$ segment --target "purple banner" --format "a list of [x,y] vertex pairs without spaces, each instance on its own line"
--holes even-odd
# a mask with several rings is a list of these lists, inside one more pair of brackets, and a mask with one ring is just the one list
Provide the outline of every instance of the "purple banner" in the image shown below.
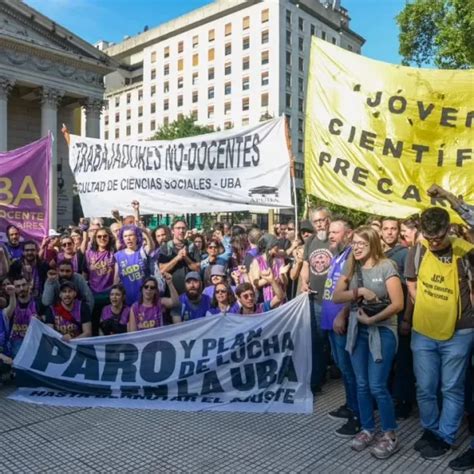
[[0,152],[0,241],[6,241],[6,227],[11,224],[17,226],[21,231],[22,240],[31,239],[40,240],[47,235],[49,218],[49,174],[51,162],[51,135],[21,148],[7,152]]

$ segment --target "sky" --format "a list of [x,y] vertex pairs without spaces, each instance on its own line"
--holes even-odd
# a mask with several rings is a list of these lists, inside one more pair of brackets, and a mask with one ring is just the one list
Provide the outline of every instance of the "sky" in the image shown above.
[[[134,36],[146,27],[152,28],[211,2],[207,0],[45,0],[26,0],[26,3],[92,44],[102,39],[119,43],[126,35]],[[394,18],[403,8],[406,0],[341,0],[342,6],[348,9],[351,20],[351,28],[366,39],[362,54],[371,58],[397,64],[401,63],[398,51],[398,29]]]

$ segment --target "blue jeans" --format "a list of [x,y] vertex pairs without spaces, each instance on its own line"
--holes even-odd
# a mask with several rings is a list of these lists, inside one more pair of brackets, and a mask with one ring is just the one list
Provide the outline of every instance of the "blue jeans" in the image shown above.
[[355,375],[353,370],[349,353],[345,349],[347,337],[346,335],[339,335],[330,329],[328,332],[333,358],[337,366],[341,370],[344,385],[347,405],[358,418],[359,414],[359,411],[357,395],[357,387]]
[[376,400],[380,415],[383,432],[394,431],[397,427],[393,400],[388,388],[388,381],[396,350],[396,338],[389,328],[379,327],[381,341],[382,361],[375,363],[369,349],[367,326],[359,325],[355,346],[351,356],[351,360],[357,384],[357,393],[361,425],[363,429],[371,432],[375,431],[373,399]]
[[311,327],[312,353],[312,361],[311,384],[312,388],[320,387],[324,380],[326,369],[326,363],[324,351],[324,336],[321,327],[321,304],[316,301],[314,297],[310,297]]
[[[451,339],[444,341],[434,340],[412,330],[412,341],[411,345],[414,359],[414,369],[417,382],[417,397],[422,428],[432,431],[449,444],[453,444],[464,413],[464,388],[467,364],[471,349],[474,331],[467,329],[456,331]],[[441,388],[442,406],[441,411],[438,404],[437,389]]]

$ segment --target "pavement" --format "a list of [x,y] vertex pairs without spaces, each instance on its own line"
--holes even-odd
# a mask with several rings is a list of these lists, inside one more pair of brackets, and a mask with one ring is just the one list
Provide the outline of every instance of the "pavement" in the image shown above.
[[67,408],[28,404],[8,400],[7,396],[15,390],[10,383],[0,388],[0,473],[77,472],[85,473],[106,472],[258,473],[282,472],[289,473],[309,472],[313,473],[438,473],[451,472],[447,466],[449,460],[468,448],[469,438],[465,422],[459,434],[459,448],[447,457],[436,461],[424,461],[412,448],[421,433],[418,417],[413,417],[400,423],[401,450],[386,461],[377,460],[366,451],[358,453],[350,449],[349,440],[336,437],[333,432],[341,424],[326,417],[328,412],[344,403],[342,384],[339,380],[326,384],[316,399],[313,415],[229,413],[195,413],[149,410],[98,408]]

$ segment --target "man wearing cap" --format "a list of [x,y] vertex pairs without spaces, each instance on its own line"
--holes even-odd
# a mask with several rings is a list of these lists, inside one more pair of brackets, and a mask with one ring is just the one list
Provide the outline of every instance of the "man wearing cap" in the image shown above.
[[174,324],[184,321],[196,319],[204,317],[210,308],[211,298],[202,292],[202,281],[199,273],[195,271],[187,272],[185,279],[185,293],[181,294],[179,298],[180,302],[180,306],[176,310],[172,310],[172,320]]
[[92,336],[91,312],[87,306],[77,299],[77,293],[75,285],[72,281],[65,280],[60,284],[59,291],[59,301],[47,309],[45,315],[45,322],[50,326],[63,335],[63,340],[67,341],[74,339],[88,337]]

